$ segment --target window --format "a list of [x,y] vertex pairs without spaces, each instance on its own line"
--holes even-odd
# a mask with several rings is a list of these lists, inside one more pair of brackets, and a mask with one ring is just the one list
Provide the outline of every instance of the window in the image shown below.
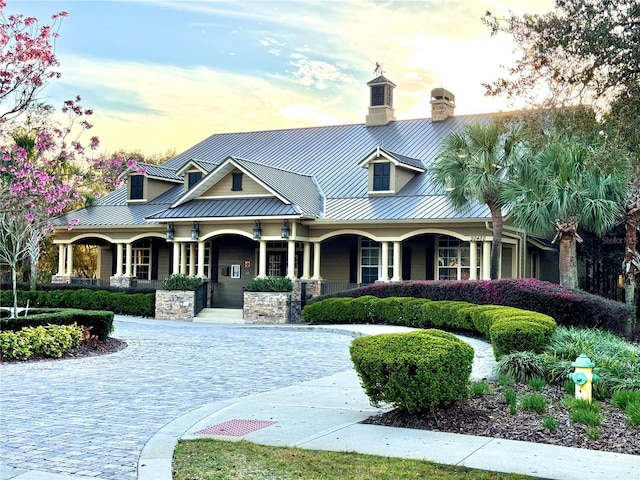
[[130,187],[130,199],[135,200],[144,198],[144,175],[130,175],[129,179]]
[[[380,270],[382,266],[382,260],[381,243],[365,238],[361,238],[360,243],[361,282],[366,284],[376,282],[380,277]],[[388,270],[387,274],[389,278],[393,277],[393,244],[389,244]]]
[[231,190],[234,191],[241,191],[242,189],[242,173],[232,173],[232,186]]
[[390,190],[390,165],[389,161],[384,163],[373,163],[373,191],[386,191]]
[[[438,249],[438,280],[465,280],[470,278],[471,267],[470,264],[470,244],[451,237],[440,237]],[[478,246],[477,260],[476,265],[476,278],[480,278],[480,266],[479,262],[480,256],[480,247]]]
[[199,172],[189,172],[188,175],[188,189],[190,189],[202,179],[202,172],[197,171]]
[[[151,248],[152,244],[150,239],[143,239],[145,240],[140,240],[132,244],[132,274],[135,278],[143,280],[151,280]],[[124,250],[122,259],[123,265],[126,264],[126,250]]]
[[385,104],[385,86],[371,86],[371,106],[381,106]]

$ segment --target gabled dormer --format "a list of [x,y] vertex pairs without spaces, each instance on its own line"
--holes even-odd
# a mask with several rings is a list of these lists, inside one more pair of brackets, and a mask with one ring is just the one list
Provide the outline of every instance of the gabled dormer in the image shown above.
[[202,165],[202,163],[195,160],[191,160],[181,167],[175,174],[183,179],[184,186],[184,190],[187,191],[196,186],[209,171]]
[[175,184],[180,182],[181,180],[172,170],[155,165],[139,163],[134,170],[129,169],[122,174],[120,178],[126,178],[127,200],[130,203],[143,203],[151,201],[175,186]]
[[425,172],[425,168],[423,164],[420,160],[389,151],[377,146],[376,149],[359,163],[360,167],[368,169],[368,194],[372,196],[379,195],[392,195],[400,191],[416,174],[420,174]]

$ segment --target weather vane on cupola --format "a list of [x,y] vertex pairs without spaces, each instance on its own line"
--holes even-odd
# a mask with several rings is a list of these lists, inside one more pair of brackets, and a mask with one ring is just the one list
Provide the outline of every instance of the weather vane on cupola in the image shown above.
[[373,73],[379,75],[383,75],[384,73],[382,66],[385,64],[378,62],[375,63],[375,68]]

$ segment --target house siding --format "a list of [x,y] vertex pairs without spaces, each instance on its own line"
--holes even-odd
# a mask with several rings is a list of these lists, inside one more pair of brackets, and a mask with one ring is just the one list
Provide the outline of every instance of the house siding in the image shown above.
[[203,197],[226,196],[232,196],[245,197],[249,195],[272,195],[269,191],[247,175],[243,175],[242,182],[242,190],[236,191],[232,191],[232,173],[241,173],[239,169],[235,169],[225,176],[202,195]]

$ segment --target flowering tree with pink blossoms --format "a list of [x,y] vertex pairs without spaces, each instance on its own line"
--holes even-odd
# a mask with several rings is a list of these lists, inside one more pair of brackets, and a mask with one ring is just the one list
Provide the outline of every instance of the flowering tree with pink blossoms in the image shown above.
[[22,261],[29,257],[32,270],[32,288],[35,288],[35,275],[41,242],[51,230],[51,220],[92,195],[87,186],[108,182],[114,184],[126,168],[142,172],[135,161],[97,156],[98,138],[93,136],[85,146],[79,137],[93,126],[87,121],[94,111],[82,108],[79,97],[65,102],[61,111],[67,115],[68,123],[63,127],[54,123],[32,127],[18,127],[17,118],[26,111],[37,101],[37,95],[50,79],[60,77],[53,69],[59,65],[54,53],[54,45],[60,20],[68,15],[64,12],[53,15],[53,26],[40,26],[35,18],[21,15],[4,16],[5,1],[0,0],[0,139],[0,263],[8,265],[11,270],[14,295],[14,316],[17,312],[17,272]]

